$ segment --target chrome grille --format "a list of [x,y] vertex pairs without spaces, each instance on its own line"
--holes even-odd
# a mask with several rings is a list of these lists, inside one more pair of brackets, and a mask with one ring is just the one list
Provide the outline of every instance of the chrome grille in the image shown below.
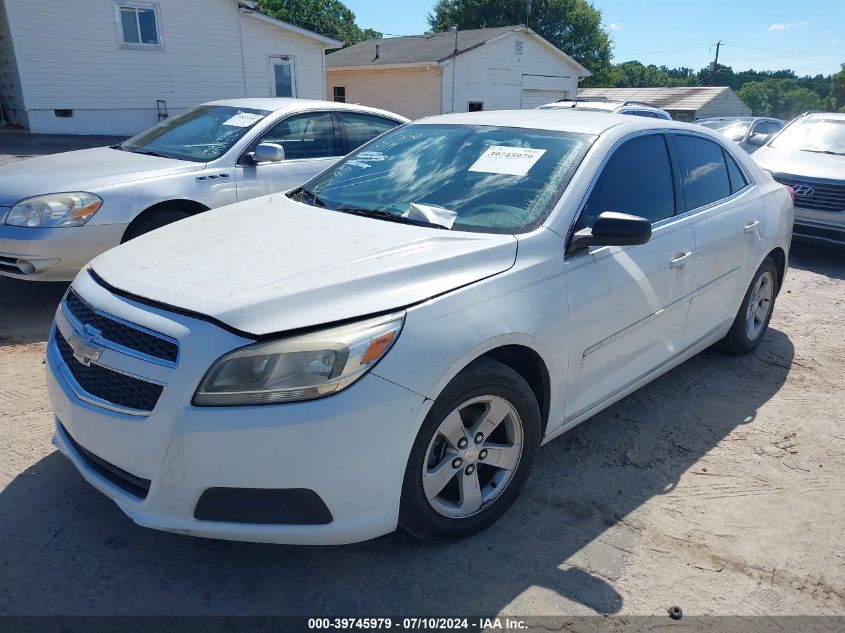
[[795,206],[808,209],[825,212],[845,212],[845,181],[825,181],[786,174],[775,174],[774,179],[782,184],[790,186],[796,190]]
[[153,383],[118,372],[96,364],[84,364],[76,359],[70,344],[58,330],[54,328],[54,340],[59,353],[67,368],[82,390],[103,401],[140,412],[149,412],[154,409],[163,390],[161,385]]
[[99,333],[99,337],[132,351],[138,352],[146,356],[166,361],[175,364],[178,358],[179,348],[176,343],[138,328],[117,320],[95,310],[86,303],[71,289],[67,294],[63,304],[67,313],[74,318],[83,329],[88,325]]

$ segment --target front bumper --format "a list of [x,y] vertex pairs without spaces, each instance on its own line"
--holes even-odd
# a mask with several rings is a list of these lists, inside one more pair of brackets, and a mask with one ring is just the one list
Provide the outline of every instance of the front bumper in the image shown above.
[[[189,404],[197,384],[212,360],[245,340],[203,321],[144,307],[113,296],[85,275],[80,275],[73,288],[94,306],[121,319],[159,331],[180,341],[179,367],[154,366],[106,349],[99,362],[167,384],[154,410],[144,417],[111,410],[80,398],[61,370],[64,362],[52,337],[47,350],[47,384],[57,421],[53,443],[68,457],[88,482],[112,499],[134,522],[147,527],[198,536],[249,541],[306,544],[332,544],[354,542],[382,535],[396,529],[403,476],[416,429],[430,402],[415,393],[371,373],[340,393],[317,401],[253,407],[195,407]],[[327,507],[331,521],[320,524],[291,524],[200,520],[195,517],[198,501],[211,488],[312,491]],[[89,454],[148,486],[143,498],[92,463]],[[59,307],[55,328],[66,335],[73,326]]]
[[12,226],[0,223],[0,276],[29,280],[50,281],[70,281],[85,264],[99,254],[119,244],[126,228],[125,224],[92,225],[88,224],[79,227],[35,228]]
[[793,235],[796,240],[806,241],[821,244],[845,245],[845,212],[835,213],[831,212],[827,213],[795,207],[795,217],[793,227]]

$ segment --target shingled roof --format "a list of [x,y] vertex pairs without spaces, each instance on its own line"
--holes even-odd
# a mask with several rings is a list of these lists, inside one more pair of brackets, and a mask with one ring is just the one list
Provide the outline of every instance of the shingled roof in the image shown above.
[[[326,68],[369,67],[434,63],[441,63],[456,55],[460,55],[483,45],[487,42],[510,32],[523,32],[537,38],[563,56],[583,72],[583,76],[589,76],[590,72],[574,60],[537,34],[523,25],[508,26],[467,30],[462,30],[457,33],[457,54],[455,50],[455,33],[444,32],[388,38],[370,39],[334,52],[326,56]],[[375,54],[378,45],[378,55]]]
[[696,111],[713,100],[721,97],[725,91],[729,91],[730,87],[659,87],[655,88],[579,88],[578,97],[589,98],[603,97],[613,101],[636,101],[645,102],[662,109],[673,111]]

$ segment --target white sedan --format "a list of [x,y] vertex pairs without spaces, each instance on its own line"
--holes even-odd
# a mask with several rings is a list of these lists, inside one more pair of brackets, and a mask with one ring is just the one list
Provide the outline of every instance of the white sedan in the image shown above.
[[382,133],[408,121],[399,115],[366,107],[329,102],[279,98],[221,100],[203,104],[114,146],[55,154],[0,167],[0,276],[47,281],[69,281],[92,257],[133,238],[170,223],[221,206],[294,187],[337,161],[340,157]]
[[425,539],[450,540],[477,533],[501,517],[526,484],[539,447],[712,344],[734,353],[749,353],[761,344],[785,273],[793,218],[790,194],[725,137],[689,123],[576,111],[495,111],[431,117],[386,133],[302,186],[189,219],[109,251],[80,273],[58,309],[48,348],[48,387],[56,418],[54,442],[88,481],[141,525],[192,535],[285,543],[342,543],[371,538],[401,527]]

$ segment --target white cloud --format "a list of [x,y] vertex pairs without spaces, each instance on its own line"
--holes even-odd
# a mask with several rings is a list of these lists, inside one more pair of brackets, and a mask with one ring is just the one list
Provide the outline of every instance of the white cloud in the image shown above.
[[618,31],[622,29],[623,28],[621,24],[619,23],[611,23],[609,26],[610,30],[614,31]]
[[791,30],[804,27],[808,25],[808,22],[805,20],[795,22],[777,23],[769,25],[769,31],[784,31]]

